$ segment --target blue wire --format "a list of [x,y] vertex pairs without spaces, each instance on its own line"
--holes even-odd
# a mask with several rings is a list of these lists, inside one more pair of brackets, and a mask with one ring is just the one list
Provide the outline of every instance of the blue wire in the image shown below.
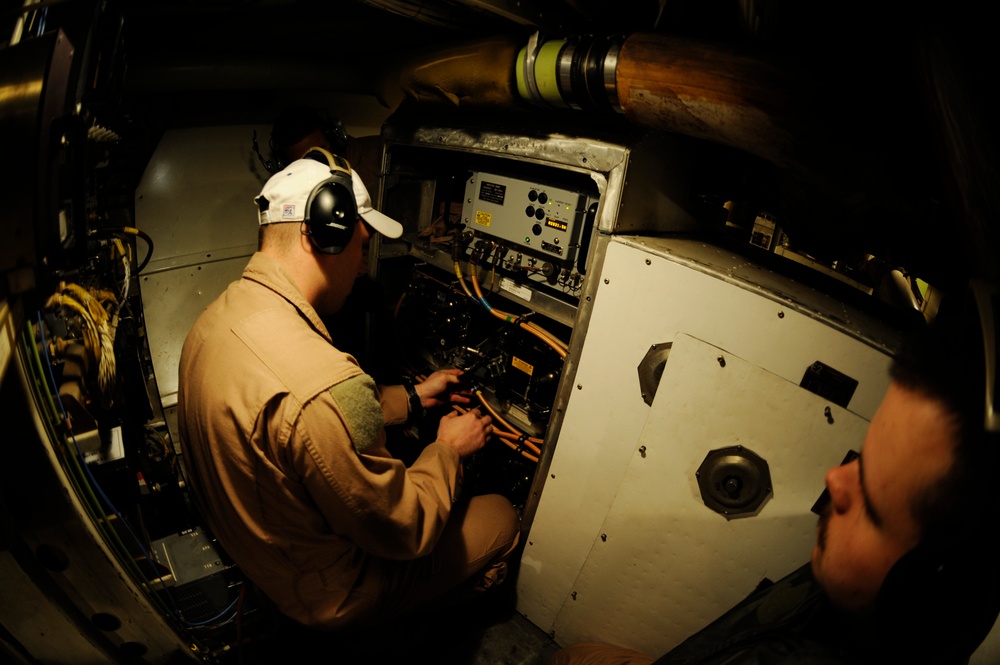
[[[137,546],[151,562],[152,558],[141,542],[104,492],[86,463],[71,429],[69,434],[79,460],[87,475],[89,481],[108,507],[125,527]],[[48,350],[40,311],[36,312],[46,366],[53,390],[53,394],[61,412],[64,420],[68,421],[68,415],[58,392],[56,380],[53,372],[51,359],[48,354]],[[209,625],[217,622],[222,617],[233,610],[239,600],[237,596],[229,605],[214,616],[206,620],[197,622],[182,620],[183,625],[193,627]],[[181,615],[169,587],[162,588],[176,615]],[[219,622],[220,626],[230,623],[237,617],[235,612],[224,621]]]
[[[239,599],[235,598],[230,605],[211,618],[198,622],[188,621],[184,623],[189,626],[199,626],[210,625],[216,623],[220,617],[233,610]],[[236,617],[236,613],[234,612],[231,616],[217,625],[225,625],[232,622]]]
[[[125,519],[121,515],[105,493],[87,465],[73,433],[70,429],[69,434],[72,441],[77,457],[93,488],[100,496],[108,507],[125,527],[135,544],[149,561],[153,560],[141,541],[136,536]],[[40,311],[36,312],[44,357],[55,400],[62,414],[64,421],[69,421],[68,415],[58,391],[55,377],[53,372],[51,359],[49,355]],[[166,591],[166,596],[175,613],[179,613],[176,603],[168,587],[164,585],[161,590]],[[153,582],[147,579],[151,587]]]
[[[75,434],[69,429],[69,434],[76,452],[77,457],[86,473],[89,480],[106,505],[125,527],[137,546],[149,560],[150,555],[141,542],[136,536],[114,505],[106,495],[89,468],[75,438]],[[58,391],[49,355],[40,313],[37,313],[42,347],[54,395],[64,419],[68,421],[68,416]]]

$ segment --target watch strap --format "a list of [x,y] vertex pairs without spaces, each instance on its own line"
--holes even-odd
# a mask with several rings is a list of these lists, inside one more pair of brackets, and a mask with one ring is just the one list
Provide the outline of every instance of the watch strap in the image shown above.
[[405,389],[407,394],[409,406],[409,421],[412,422],[418,420],[423,416],[424,410],[420,397],[417,392],[413,382],[408,381],[403,383]]

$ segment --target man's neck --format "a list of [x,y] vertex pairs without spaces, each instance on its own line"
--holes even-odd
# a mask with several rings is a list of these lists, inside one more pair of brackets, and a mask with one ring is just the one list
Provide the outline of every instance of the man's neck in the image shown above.
[[280,264],[296,288],[310,305],[315,307],[320,290],[319,282],[317,278],[318,268],[313,256],[306,254],[307,250],[297,247],[289,249],[266,245],[259,251]]

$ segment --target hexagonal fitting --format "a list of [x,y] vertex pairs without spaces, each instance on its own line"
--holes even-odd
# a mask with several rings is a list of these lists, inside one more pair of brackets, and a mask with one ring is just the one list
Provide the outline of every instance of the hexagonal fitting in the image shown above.
[[742,446],[733,446],[710,451],[698,469],[696,474],[703,501],[711,509],[729,518],[757,512],[772,491],[771,480],[767,462],[752,451]]

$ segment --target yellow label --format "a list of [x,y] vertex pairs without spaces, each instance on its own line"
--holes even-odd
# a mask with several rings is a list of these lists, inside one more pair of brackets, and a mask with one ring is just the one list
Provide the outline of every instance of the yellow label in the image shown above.
[[530,364],[516,357],[512,357],[512,361],[511,362],[512,366],[531,376],[533,373],[533,366]]
[[489,227],[491,223],[491,213],[483,211],[476,211],[475,220],[476,223],[483,226]]

